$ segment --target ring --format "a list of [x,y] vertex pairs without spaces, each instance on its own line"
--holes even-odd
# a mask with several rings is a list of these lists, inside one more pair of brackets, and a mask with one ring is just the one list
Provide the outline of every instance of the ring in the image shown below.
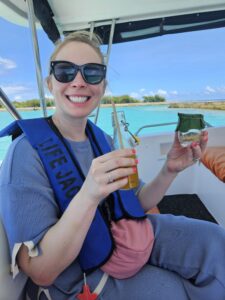
[[110,173],[108,173],[108,184],[113,182],[114,181],[111,177]]
[[193,163],[195,163],[199,161],[199,158],[193,158]]

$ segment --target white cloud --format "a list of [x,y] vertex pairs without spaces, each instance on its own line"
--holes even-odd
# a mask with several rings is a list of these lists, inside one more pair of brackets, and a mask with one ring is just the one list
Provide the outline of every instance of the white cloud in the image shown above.
[[218,92],[224,94],[225,92],[225,86],[220,87],[218,88]]
[[174,91],[171,91],[170,94],[173,95],[178,95],[178,93],[175,89]]
[[174,90],[170,91],[167,91],[163,89],[159,89],[156,91],[150,90],[152,91],[147,91],[147,89],[143,88],[136,92],[134,91],[130,93],[130,96],[137,99],[141,99],[145,96],[152,96],[159,95],[164,97],[167,98],[171,96],[173,96],[173,97],[178,95],[178,91]]
[[6,58],[0,57],[0,67],[4,69],[13,69],[17,67],[16,63],[15,62],[11,60]]
[[135,92],[131,92],[129,96],[136,99],[141,97],[141,95],[139,93]]
[[28,87],[21,85],[5,85],[7,86],[2,86],[3,91],[7,94],[5,95],[11,95],[18,96],[17,94],[25,93],[30,92],[31,92],[31,89]]
[[214,93],[217,91],[215,89],[209,86],[206,86],[205,91],[206,94]]
[[142,99],[144,95],[145,96],[150,96],[148,95],[152,92],[149,92],[145,89],[147,88],[141,88],[141,90],[140,88],[138,92],[133,91],[135,92],[131,92],[129,96],[134,98],[137,99]]
[[17,101],[23,100],[21,99],[23,98],[19,95],[15,95],[17,96],[14,96],[14,100]]
[[220,96],[224,97],[225,91],[225,86],[216,87],[206,86],[205,89],[204,93],[208,95],[212,95],[212,93],[214,97],[222,97]]
[[157,89],[159,90],[155,93],[157,94],[165,97],[166,96],[168,96],[168,92],[164,90],[160,89]]
[[157,93],[153,91],[149,91],[149,92],[144,94],[144,96],[153,96]]
[[36,98],[38,97],[36,88],[32,86],[20,84],[6,84],[1,86],[2,90],[3,90],[10,100],[23,101],[30,99]]

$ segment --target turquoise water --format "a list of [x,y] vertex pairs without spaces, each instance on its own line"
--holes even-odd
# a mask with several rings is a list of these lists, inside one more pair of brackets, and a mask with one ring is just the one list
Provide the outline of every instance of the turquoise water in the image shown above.
[[[139,128],[146,125],[153,124],[172,122],[177,122],[177,112],[196,113],[200,113],[204,114],[205,121],[216,127],[221,126],[225,126],[225,111],[206,110],[180,109],[170,109],[165,105],[161,106],[144,106],[124,107],[120,107],[116,110],[123,110],[125,113],[126,119],[129,124],[129,128],[131,132],[135,133]],[[112,107],[108,108],[101,108],[99,114],[98,125],[103,129],[109,134],[112,135],[113,131],[111,123],[111,119]],[[175,130],[175,125],[169,125],[171,126],[154,127],[150,129],[145,129],[141,131],[140,135],[144,135],[148,133],[170,132]],[[0,138],[0,161],[3,159],[8,147],[10,143],[10,138]],[[8,112],[0,112],[0,129],[9,124],[13,119]],[[33,118],[42,116],[42,112],[38,110],[39,111],[20,111],[22,118]],[[55,110],[48,110],[48,115],[51,115]],[[94,121],[94,118],[89,118],[93,121]]]

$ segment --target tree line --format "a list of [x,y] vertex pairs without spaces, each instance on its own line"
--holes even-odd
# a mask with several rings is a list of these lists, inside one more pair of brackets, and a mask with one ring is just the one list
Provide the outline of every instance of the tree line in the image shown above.
[[[136,99],[128,95],[122,95],[120,96],[104,96],[101,101],[102,104],[111,104],[112,100],[117,104],[132,103],[138,103],[145,102],[143,103],[161,102],[165,102],[166,100],[165,98],[159,95],[149,96],[143,96],[143,100]],[[30,99],[32,100],[20,101],[12,101],[12,104],[17,108],[27,108],[25,107],[39,108],[40,106],[40,101],[37,99]],[[51,99],[46,99],[46,107],[50,107],[54,106],[54,101]],[[3,108],[3,106],[0,102],[0,107]]]
[[[40,100],[36,99],[30,99],[32,100],[20,101],[12,101],[12,105],[13,103],[14,107],[19,108],[28,108],[26,107],[39,108],[40,106]],[[50,99],[46,99],[46,105],[47,107],[51,107],[54,106],[54,101]],[[3,105],[0,101],[0,107],[3,108]]]
[[151,102],[165,102],[166,100],[165,98],[159,95],[149,96],[143,96],[142,100],[136,99],[128,95],[124,95],[120,96],[104,96],[101,101],[102,104],[110,104],[113,100],[115,104],[132,103]]

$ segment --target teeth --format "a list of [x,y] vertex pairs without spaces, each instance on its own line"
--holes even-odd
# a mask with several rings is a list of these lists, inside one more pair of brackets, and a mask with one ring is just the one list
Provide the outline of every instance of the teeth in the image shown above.
[[85,103],[83,102],[87,101],[88,97],[80,97],[68,96],[69,100],[74,103]]

